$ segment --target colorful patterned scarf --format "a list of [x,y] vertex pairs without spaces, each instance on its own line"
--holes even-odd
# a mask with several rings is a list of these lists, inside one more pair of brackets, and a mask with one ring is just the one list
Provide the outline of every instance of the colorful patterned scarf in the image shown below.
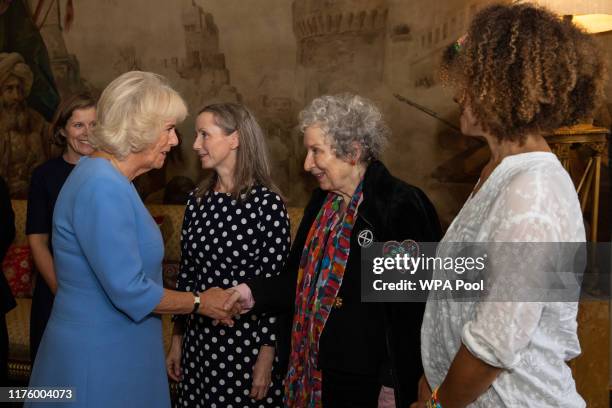
[[285,386],[287,407],[298,408],[321,408],[321,393],[322,375],[318,367],[319,339],[341,286],[350,248],[350,239],[357,213],[357,209],[363,198],[361,182],[353,196],[342,220],[340,220],[342,197],[330,192],[308,234],[305,247],[301,257],[296,289],[296,303],[292,331],[291,352]]

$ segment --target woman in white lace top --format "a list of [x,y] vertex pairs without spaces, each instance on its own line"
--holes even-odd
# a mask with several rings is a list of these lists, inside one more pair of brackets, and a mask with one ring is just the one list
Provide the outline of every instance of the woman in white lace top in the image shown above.
[[[570,23],[564,22],[546,10],[526,4],[489,6],[476,15],[467,34],[445,52],[443,71],[458,91],[456,99],[461,108],[461,131],[466,135],[485,138],[491,151],[491,157],[471,195],[449,228],[438,249],[438,256],[453,256],[449,242],[585,242],[585,233],[580,206],[572,181],[551,150],[543,136],[558,127],[575,123],[592,112],[602,91],[603,63],[595,46],[587,36]],[[567,361],[580,354],[576,322],[577,306],[576,302],[460,301],[439,298],[432,292],[427,303],[422,329],[422,355],[425,374],[419,385],[421,400],[412,407],[584,407],[585,403],[577,392]],[[529,277],[537,277],[545,271],[533,266]],[[508,273],[520,273],[508,267]]]

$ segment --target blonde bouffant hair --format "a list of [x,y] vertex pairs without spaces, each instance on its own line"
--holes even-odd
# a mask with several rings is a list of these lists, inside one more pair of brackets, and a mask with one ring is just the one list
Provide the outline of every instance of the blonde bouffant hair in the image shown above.
[[98,102],[97,109],[97,126],[89,137],[90,144],[95,148],[111,154],[121,161],[131,153],[140,152],[155,142],[163,128],[165,122],[172,120],[182,122],[187,115],[187,107],[182,97],[171,87],[163,76],[148,72],[132,71],[123,74],[111,82],[104,90]]

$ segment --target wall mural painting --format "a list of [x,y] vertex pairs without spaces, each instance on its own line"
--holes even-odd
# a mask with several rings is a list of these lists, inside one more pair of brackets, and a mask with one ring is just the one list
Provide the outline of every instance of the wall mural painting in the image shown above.
[[53,152],[47,136],[47,121],[51,118],[58,100],[58,96],[43,40],[33,19],[31,17],[26,4],[18,1],[2,0],[0,4],[0,173],[7,182],[11,195],[16,198],[26,198],[30,176],[33,169],[47,159]]
[[[444,224],[448,224],[469,193],[488,155],[482,142],[462,136],[458,131],[458,111],[449,92],[438,79],[436,68],[443,49],[466,31],[471,16],[491,0],[447,0],[443,2],[386,0],[261,0],[256,7],[244,7],[243,1],[163,0],[0,0],[0,77],[2,111],[0,115],[0,173],[9,179],[13,197],[24,197],[31,168],[54,153],[44,130],[60,97],[84,90],[96,95],[117,75],[135,69],[157,72],[167,77],[185,98],[192,113],[180,127],[181,146],[173,150],[165,168],[135,180],[143,199],[149,202],[181,202],[203,175],[192,149],[195,113],[209,102],[234,101],[245,103],[256,115],[267,134],[274,176],[290,206],[303,206],[316,183],[302,168],[304,154],[297,114],[311,99],[324,93],[355,92],[379,103],[394,134],[383,159],[395,175],[424,189],[436,205]],[[612,55],[610,34],[601,38],[607,53]]]

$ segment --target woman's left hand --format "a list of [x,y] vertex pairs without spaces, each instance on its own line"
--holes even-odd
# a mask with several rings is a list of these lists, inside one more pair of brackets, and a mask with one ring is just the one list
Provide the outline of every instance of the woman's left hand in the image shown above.
[[418,400],[421,401],[425,401],[429,399],[433,391],[432,390],[424,374],[423,374],[420,379],[418,383]]
[[258,357],[253,369],[252,382],[252,387],[249,396],[256,400],[261,400],[266,396],[271,383],[272,366],[274,361],[275,349],[271,346],[261,345],[259,352]]
[[431,387],[429,385],[424,375],[422,375],[418,383],[418,401],[414,402],[410,405],[410,408],[426,408],[427,401],[428,401],[432,393]]

